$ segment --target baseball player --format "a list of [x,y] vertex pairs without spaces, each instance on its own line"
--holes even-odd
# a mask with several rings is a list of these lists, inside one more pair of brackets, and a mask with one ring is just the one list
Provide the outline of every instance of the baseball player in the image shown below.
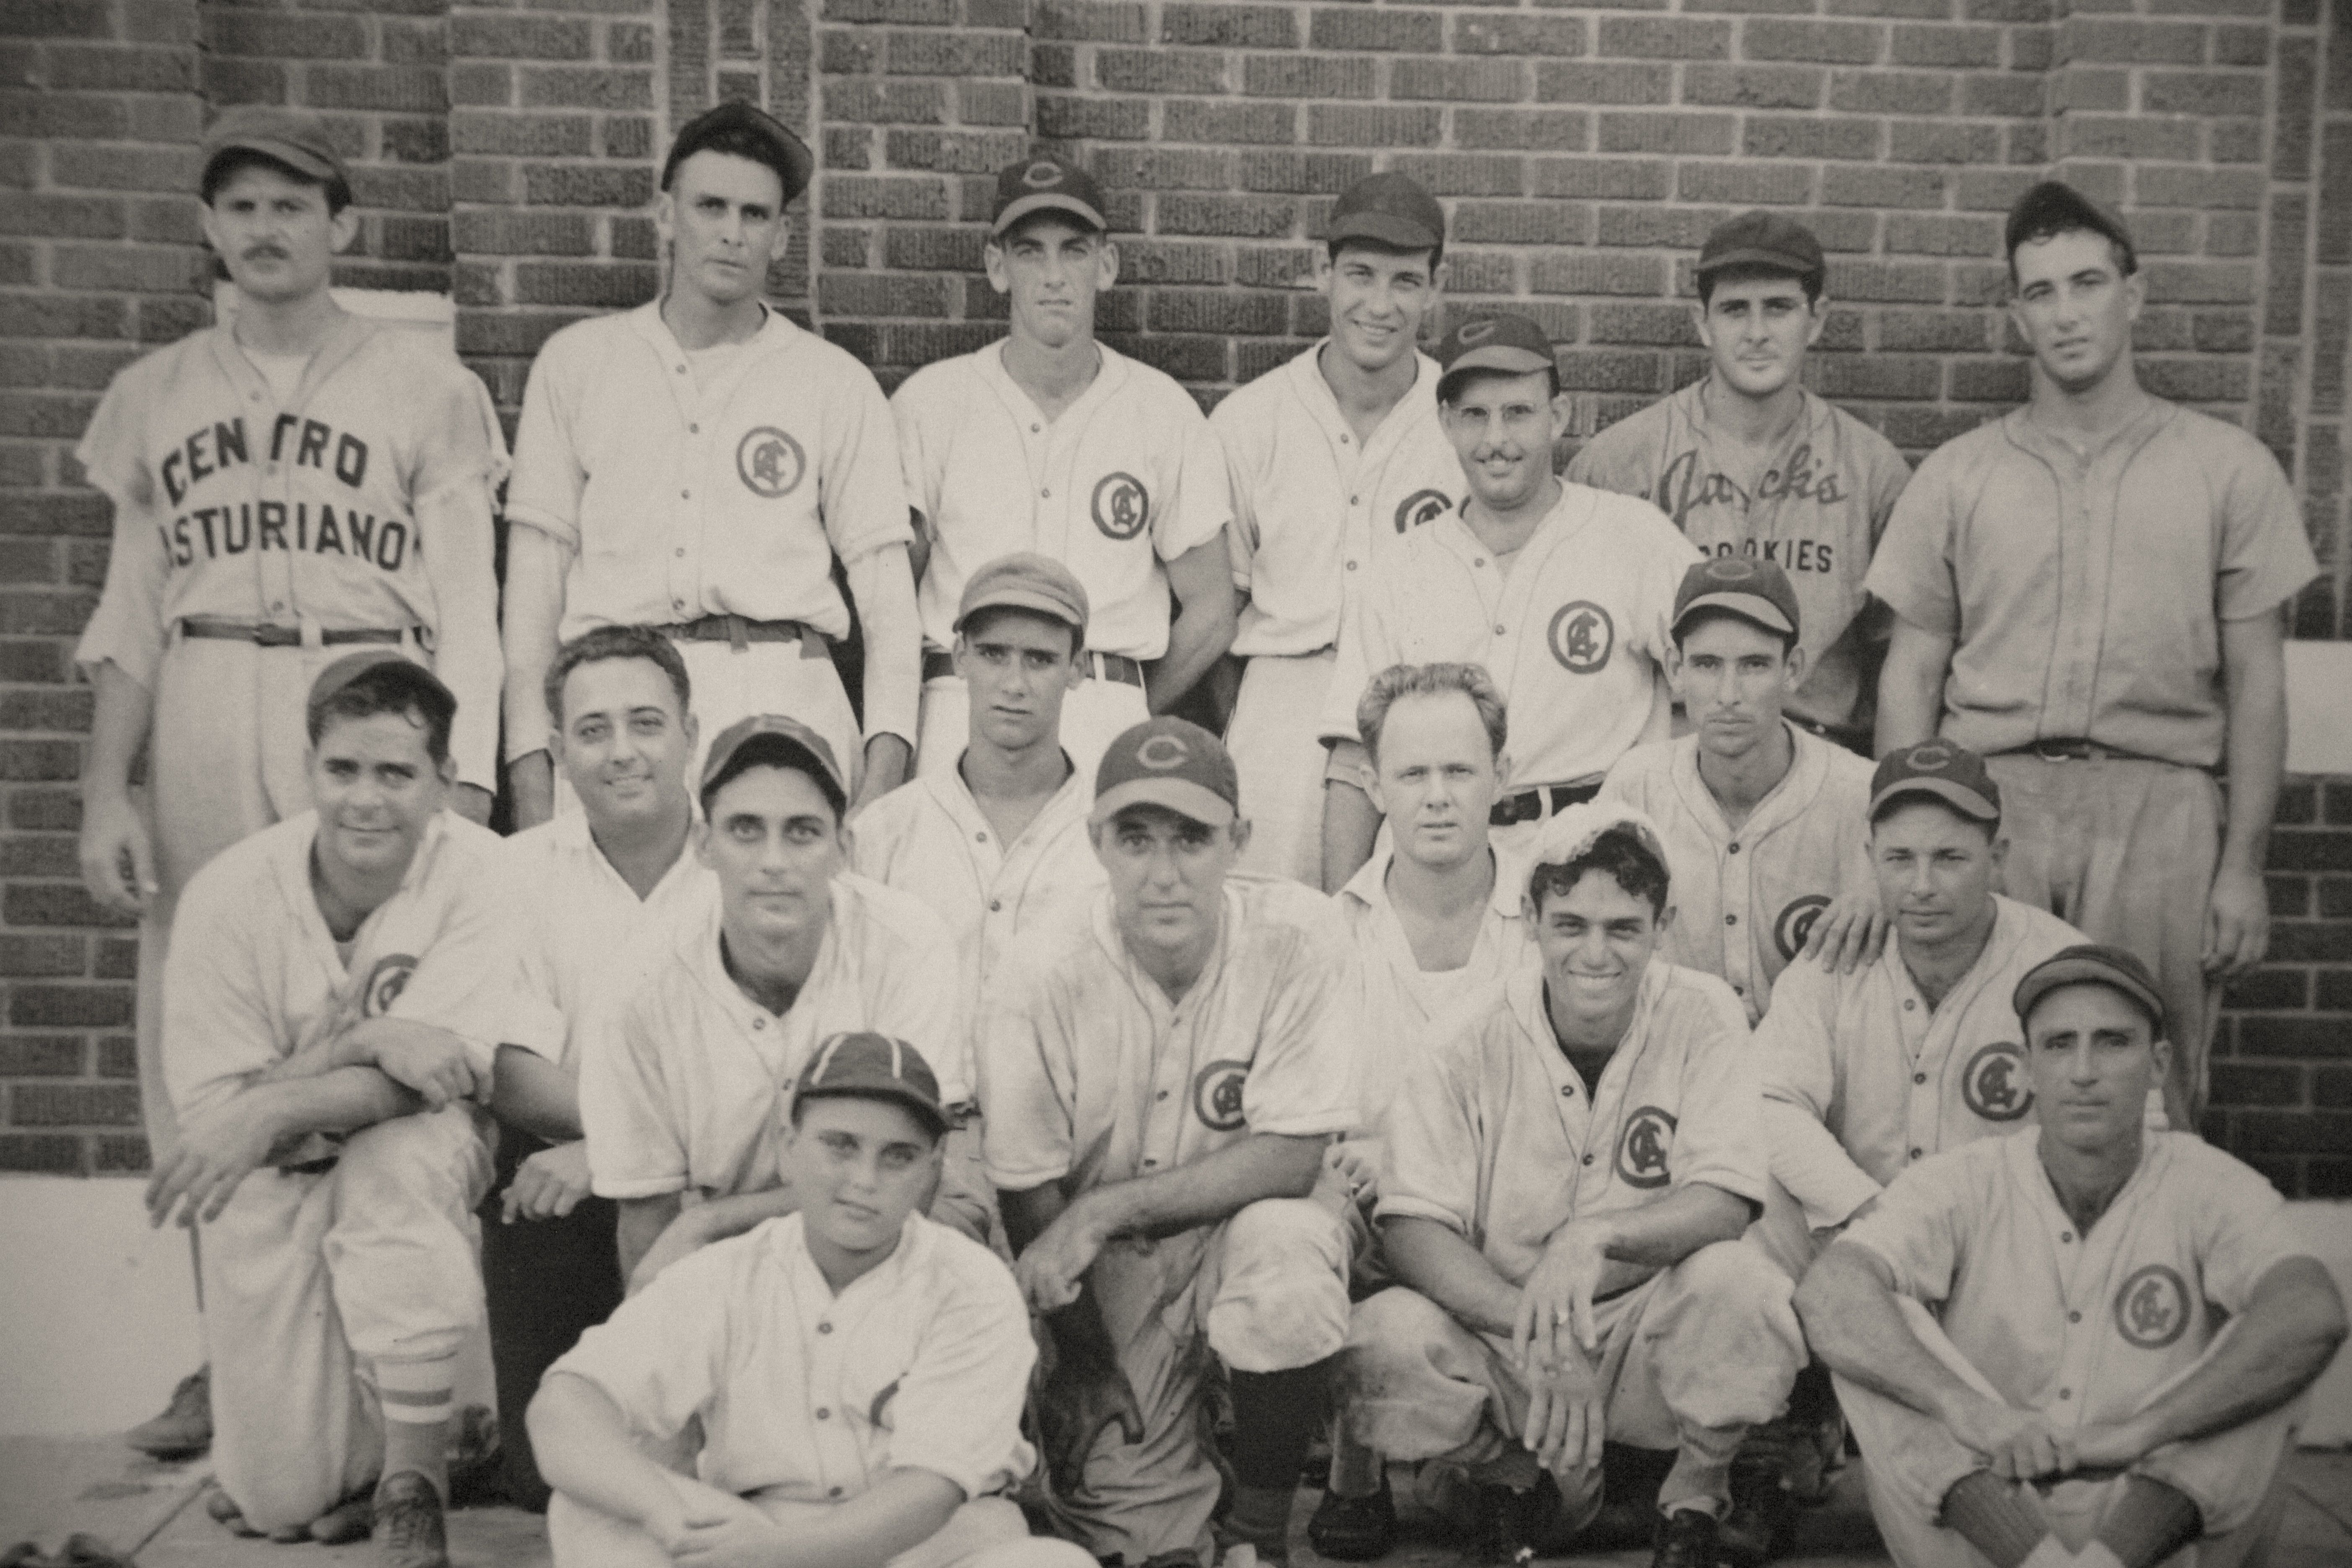
[[[1286,879],[1228,876],[1248,837],[1233,763],[1213,733],[1162,716],[1116,738],[1098,769],[1090,822],[1109,885],[1066,929],[1028,945],[991,991],[979,1050],[987,1172],[998,1189],[1024,1293],[1044,1318],[1051,1364],[1036,1397],[1055,1524],[1108,1563],[1213,1563],[1223,1542],[1254,1547],[1258,1562],[1287,1562],[1287,1521],[1302,1464],[1319,1419],[1325,1363],[1344,1339],[1348,1307],[1339,1184],[1322,1180],[1327,1139],[1355,1125],[1344,936],[1322,896]],[[1212,1356],[1227,1370],[1234,1422],[1230,1510],[1212,1533],[1221,1487],[1203,1409]]]
[[[1088,903],[1105,879],[1086,826],[1092,791],[1060,743],[1060,721],[1066,699],[1082,683],[1088,604],[1084,588],[1065,565],[1033,552],[988,562],[968,579],[955,621],[955,660],[971,696],[969,740],[955,769],[923,775],[877,802],[858,817],[851,860],[858,874],[917,897],[946,921],[956,936],[961,972],[958,1019],[969,1028],[986,984],[1020,936]],[[962,1083],[976,1079],[968,1045],[955,1061]]]
[[2147,394],[2137,378],[2129,337],[2146,295],[2128,233],[2116,218],[2063,184],[2044,183],[2021,196],[2006,222],[2014,326],[2034,351],[2030,403],[1937,450],[1896,508],[1865,585],[1897,615],[1882,682],[1877,736],[1882,752],[1937,734],[1986,755],[2011,808],[2007,890],[2142,957],[2158,975],[2172,1028],[2168,1107],[2175,1126],[2197,1126],[2221,984],[2253,969],[2269,941],[2263,850],[2284,763],[2284,606],[2317,572],[2294,495],[2277,462],[2247,431]]
[[[141,919],[137,1047],[142,1110],[152,1156],[167,1158],[177,1135],[157,1056],[168,938],[180,892],[196,870],[222,849],[309,805],[300,722],[303,695],[324,665],[354,645],[394,647],[435,667],[463,700],[453,747],[460,771],[454,807],[484,822],[495,786],[497,648],[491,493],[505,467],[505,448],[486,389],[431,333],[346,314],[329,294],[331,258],[358,231],[347,173],[321,121],[296,110],[254,107],[228,110],[207,133],[201,185],[204,232],[236,290],[233,320],[146,355],[114,377],[75,454],[89,481],[112,502],[114,535],[103,593],[75,656],[96,691],[79,852],[84,885],[101,907]],[[151,1447],[200,1450],[207,1430],[197,1398],[184,1420],[144,1432]],[[150,789],[138,799],[128,782],[143,747]]]
[[[617,1201],[620,1265],[633,1292],[687,1253],[794,1209],[798,1199],[776,1164],[780,1103],[817,1044],[837,1033],[872,1028],[911,1042],[945,1064],[961,1060],[963,1035],[954,987],[938,984],[938,965],[953,946],[945,925],[916,899],[847,871],[847,782],[824,737],[795,718],[759,714],[730,726],[711,743],[702,768],[696,853],[715,876],[717,894],[658,933],[658,949],[581,1058],[579,1096],[593,1193]],[[974,1194],[950,1195],[960,1226],[984,1235],[985,1204]],[[969,1101],[972,1091],[950,1068],[949,1104]]]
[[[1031,1540],[1021,1510],[1003,1495],[1034,1463],[1019,1425],[1035,1349],[1018,1289],[995,1257],[919,1213],[940,1176],[950,1122],[936,1077],[915,1047],[875,1033],[832,1037],[800,1070],[779,1155],[782,1175],[803,1198],[798,1211],[681,1260],[554,1364],[529,1417],[557,1495],[550,1510],[550,1543],[560,1568],[656,1568],[709,1563],[820,1563],[877,1568],[1093,1568],[1089,1557],[1067,1542]],[[698,1425],[703,1440],[694,1474],[676,1473],[646,1454],[643,1440],[675,1441]]]
[[347,654],[320,672],[306,705],[312,808],[227,848],[192,879],[165,978],[163,1063],[182,1136],[158,1162],[146,1193],[152,1218],[203,1226],[204,1328],[213,1373],[214,1471],[226,1500],[217,1513],[244,1532],[335,1541],[367,1533],[371,1502],[383,1556],[394,1568],[446,1568],[443,1521],[456,1354],[484,1317],[472,1212],[491,1174],[485,1113],[494,1045],[484,1027],[502,1002],[494,835],[443,809],[457,774],[448,743],[458,700],[432,672],[389,645]]
[[[553,799],[543,678],[560,643],[602,625],[656,625],[679,642],[709,731],[761,711],[794,714],[823,736],[855,780],[852,801],[871,799],[903,781],[914,736],[918,638],[896,439],[879,387],[859,362],[761,303],[762,280],[790,244],[784,208],[810,183],[814,156],[780,121],[736,100],[699,115],[680,129],[664,163],[656,220],[669,260],[664,296],[632,310],[578,322],[551,336],[533,363],[518,429],[505,595],[507,747],[519,827],[546,820]],[[863,736],[830,655],[851,616],[831,574],[839,562],[865,646]]]
[[1863,586],[1874,549],[1910,472],[1897,449],[1874,429],[1802,387],[1802,363],[1828,322],[1824,253],[1811,229],[1785,215],[1758,209],[1727,220],[1706,236],[1696,263],[1694,323],[1712,363],[1702,379],[1600,432],[1570,459],[1568,479],[1654,501],[1706,554],[1770,562],[1788,573],[1802,612],[1804,671],[1787,705],[1790,719],[1853,750],[1868,752],[1875,681],[1886,638],[1885,612],[1871,605]]
[[1253,833],[1242,867],[1319,885],[1324,749],[1303,718],[1320,713],[1328,697],[1344,594],[1374,553],[1450,507],[1461,486],[1461,471],[1436,415],[1437,363],[1417,349],[1423,326],[1442,300],[1444,210],[1409,176],[1383,172],[1352,184],[1333,204],[1313,282],[1329,306],[1329,334],[1305,353],[1232,393],[1210,415],[1230,472],[1234,519],[1227,536],[1234,580],[1242,605],[1232,651],[1247,661],[1226,738],[1252,804]]
[[496,860],[511,896],[504,937],[513,954],[508,1016],[499,1033],[491,1109],[500,1121],[496,1212],[485,1209],[484,1272],[503,1434],[505,1494],[519,1506],[543,1510],[548,1496],[520,1416],[549,1364],[623,1299],[613,1203],[593,1196],[576,1083],[586,1045],[671,931],[696,919],[715,897],[710,873],[688,849],[694,811],[685,772],[697,738],[687,668],[671,638],[650,627],[601,626],[563,646],[549,671],[550,748],[581,807],[502,842]]
[[1604,779],[1601,795],[1640,810],[1660,826],[1673,864],[1679,915],[1665,933],[1663,950],[1671,962],[1726,978],[1753,1022],[1762,1016],[1779,975],[1801,954],[1821,954],[1851,969],[1885,940],[1865,831],[1871,773],[1868,763],[1788,721],[1783,706],[1805,679],[1801,606],[1790,578],[1773,562],[1725,554],[1691,565],[1676,595],[1667,668],[1695,731],[1682,737],[1637,746],[1620,758]]
[[908,500],[919,520],[919,598],[925,647],[918,766],[926,775],[952,772],[968,735],[966,686],[953,666],[954,622],[967,580],[979,567],[1006,553],[1034,550],[1064,563],[1086,587],[1090,607],[1085,678],[1065,704],[1061,743],[1088,777],[1113,735],[1182,698],[1232,643],[1235,616],[1222,532],[1229,516],[1228,488],[1217,443],[1192,397],[1170,376],[1099,343],[1095,335],[1097,299],[1117,281],[1119,259],[1097,184],[1075,163],[1042,152],[999,172],[985,258],[989,284],[1009,305],[1010,331],[1002,342],[919,369],[892,395]]
[[1862,1447],[1878,1529],[1899,1568],[2148,1568],[2164,1562],[2197,1568],[2261,1560],[2277,1524],[2267,1497],[2301,1395],[2346,1337],[2345,1306],[2326,1268],[2286,1232],[2281,1198],[2256,1172],[2190,1134],[2144,1129],[2140,1108],[2166,1080],[2166,1013],[2157,980],[2128,951],[2088,944],[2065,949],[2025,973],[2013,994],[2041,1124],[1948,1151],[1899,1175],[1873,1211],[1824,1252],[1798,1295],[1811,1342],[1833,1367]]
[[[1347,1436],[1393,1460],[1445,1459],[1467,1468],[1482,1503],[1477,1532],[1503,1562],[1563,1551],[1601,1508],[1602,1439],[1676,1452],[1658,1500],[1657,1568],[1717,1568],[1731,1460],[1748,1426],[1772,1415],[1804,1352],[1786,1276],[1738,1238],[1756,1213],[1767,1179],[1745,1016],[1725,984],[1654,957],[1670,910],[1664,843],[1639,813],[1597,802],[1546,822],[1525,887],[1540,963],[1512,974],[1413,1065],[1386,1113],[1387,1163],[1377,1212],[1387,1264],[1400,1284],[1356,1306],[1339,1376]],[[1384,1485],[1353,1500],[1336,1485],[1318,1513],[1392,1534],[1394,1519]]]
[[1367,563],[1360,590],[1346,596],[1336,666],[1318,730],[1332,750],[1324,803],[1323,875],[1327,890],[1342,886],[1371,855],[1381,820],[1366,792],[1355,708],[1373,673],[1397,663],[1465,662],[1484,665],[1506,697],[1514,741],[1507,794],[1491,813],[1498,849],[1522,852],[1552,812],[1592,798],[1610,765],[1635,742],[1666,737],[1671,710],[1663,674],[1676,587],[1698,552],[1649,503],[1557,479],[1549,455],[1569,415],[1549,340],[1536,322],[1510,314],[1465,320],[1440,342],[1439,412],[1470,491],[1464,506],[1412,531]]

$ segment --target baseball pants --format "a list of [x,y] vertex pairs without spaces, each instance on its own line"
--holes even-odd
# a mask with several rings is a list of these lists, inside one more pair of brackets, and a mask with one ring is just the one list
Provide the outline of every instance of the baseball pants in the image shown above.
[[[915,1547],[890,1559],[887,1568],[1094,1568],[1093,1559],[1070,1542],[1031,1537],[1020,1509],[1004,1498],[992,1496],[964,1501],[939,1531]],[[560,1568],[668,1568],[673,1560],[645,1530],[558,1492],[549,1506],[548,1529],[553,1562]],[[833,1505],[756,1496],[745,1499],[782,1526],[820,1517]],[[673,1474],[671,1483],[685,1501],[713,1501],[727,1495],[697,1479]]]
[[[2167,1446],[2122,1474],[2020,1487],[2028,1506],[2037,1507],[2068,1551],[2078,1551],[2090,1541],[2129,1473],[2144,1474],[2181,1492],[2198,1505],[2205,1522],[2205,1537],[2167,1561],[2171,1568],[2228,1568],[2262,1560],[2279,1519],[2272,1482],[2301,1407],[2299,1400],[2241,1426],[2207,1437]],[[1949,1488],[1985,1464],[1934,1419],[1841,1376],[1835,1379],[1836,1392],[1864,1456],[1869,1501],[1883,1540],[1898,1568],[1990,1568],[1986,1559],[1938,1519]],[[1897,1297],[1897,1305],[1921,1345],[1986,1398],[2003,1400],[1988,1379],[1969,1362],[1920,1302]],[[2202,1365],[2202,1358],[2149,1394],[2151,1403]]]
[[1099,1257],[1087,1276],[1101,1316],[1143,1416],[1144,1440],[1129,1446],[1113,1425],[1087,1457],[1076,1489],[1055,1479],[1046,1503],[1058,1531],[1101,1559],[1120,1553],[1130,1565],[1172,1551],[1194,1550],[1205,1563],[1216,1557],[1210,1521],[1222,1488],[1211,1449],[1204,1400],[1212,1354],[1236,1372],[1266,1373],[1312,1366],[1340,1349],[1348,1326],[1345,1245],[1333,1200],[1318,1197],[1255,1201],[1222,1224],[1160,1240],[1119,1240]]
[[[1730,1464],[1748,1428],[1777,1415],[1805,1354],[1789,1279],[1758,1248],[1723,1241],[1702,1248],[1643,1285],[1597,1307],[1602,1335],[1597,1378],[1605,1402],[1607,1438],[1635,1447],[1675,1451],[1675,1461],[1659,1493],[1662,1510],[1690,1500],[1710,1500],[1719,1514],[1728,1503]],[[1462,1465],[1497,1484],[1532,1484],[1536,1458],[1520,1447],[1530,1391],[1512,1359],[1508,1337],[1477,1333],[1418,1291],[1398,1286],[1356,1307],[1338,1373],[1343,1430],[1350,1440],[1393,1460],[1439,1459]],[[1598,1506],[1601,1474],[1580,1470],[1554,1476],[1570,1508]]]
[[1328,753],[1315,729],[1337,664],[1334,650],[1294,657],[1258,656],[1249,658],[1224,739],[1239,775],[1244,813],[1252,824],[1252,837],[1239,862],[1242,869],[1320,886],[1323,792]]
[[307,1523],[377,1480],[383,1451],[379,1397],[367,1380],[386,1363],[455,1363],[466,1340],[482,1325],[485,1309],[473,1211],[490,1180],[491,1160],[480,1112],[453,1106],[380,1122],[349,1135],[333,1167],[320,1173],[262,1170],[248,1177],[218,1218],[204,1226],[205,1333],[211,1361],[215,1478],[252,1526],[265,1531]]
[[2008,753],[1987,758],[1989,771],[2002,793],[2003,828],[2011,842],[2004,870],[2007,895],[2056,914],[2096,942],[2118,944],[2137,953],[2155,973],[2166,1008],[2173,1056],[2165,1107],[2174,1127],[2194,1131],[2206,1099],[2208,1058],[2219,1011],[2219,986],[2208,983],[2200,965],[2207,905],[2218,860],[2222,822],[2222,792],[2211,774],[2189,766],[2130,758],[2047,760],[2029,753]]
[[[1090,676],[1065,697],[1060,719],[1060,741],[1081,778],[1091,784],[1104,752],[1122,731],[1151,717],[1144,689],[1124,682]],[[968,685],[961,676],[940,675],[923,682],[914,772],[920,777],[942,776],[954,769],[970,740]]]

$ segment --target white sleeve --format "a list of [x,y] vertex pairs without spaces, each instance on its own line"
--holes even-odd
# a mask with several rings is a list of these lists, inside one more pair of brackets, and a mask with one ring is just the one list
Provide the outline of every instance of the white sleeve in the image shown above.
[[247,884],[199,872],[181,898],[164,971],[161,1050],[163,1081],[173,1108],[182,1119],[226,1101],[245,1089],[253,1076],[277,1062],[292,1042],[280,1039],[280,1009],[265,979],[255,940],[263,912],[251,908]]
[[665,1046],[656,991],[647,986],[585,1031],[579,1060],[579,1100],[593,1193],[620,1201],[656,1196],[683,1190],[688,1182],[688,1152],[662,1068]]
[[581,547],[580,506],[588,476],[576,447],[572,428],[575,388],[565,384],[570,347],[560,334],[541,349],[530,372],[516,434],[512,474],[504,505],[508,521],[538,530],[576,551]]
[[1837,1096],[1839,1072],[1832,1037],[1836,1009],[1835,983],[1811,960],[1801,959],[1782,972],[1753,1040],[1763,1095],[1762,1121],[1773,1176],[1802,1205],[1809,1228],[1820,1229],[1844,1223],[1860,1205],[1879,1194],[1879,1184],[1851,1157],[1824,1122]]

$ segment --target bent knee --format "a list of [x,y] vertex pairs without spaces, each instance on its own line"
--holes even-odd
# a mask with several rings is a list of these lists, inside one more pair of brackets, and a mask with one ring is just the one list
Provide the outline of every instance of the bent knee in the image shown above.
[[1232,1216],[1224,1241],[1228,1271],[1265,1267],[1339,1268],[1347,1253],[1343,1228],[1333,1213],[1310,1199],[1269,1198],[1248,1204]]
[[1789,1307],[1795,1289],[1792,1280],[1764,1248],[1738,1239],[1713,1242],[1687,1257],[1671,1271],[1679,1290],[1717,1304],[1752,1303],[1760,1313]]
[[1246,1372],[1272,1372],[1309,1365],[1337,1352],[1346,1338],[1349,1310],[1345,1282],[1344,1238],[1335,1217],[1309,1200],[1261,1200],[1237,1212],[1224,1235],[1222,1275],[1206,1317],[1210,1344],[1231,1368]]
[[1354,1306],[1344,1347],[1345,1364],[1351,1372],[1370,1375],[1405,1365],[1424,1366],[1444,1348],[1460,1342],[1471,1332],[1434,1300],[1401,1285],[1388,1289]]
[[467,1195],[487,1167],[487,1151],[467,1110],[460,1106],[393,1118],[351,1133],[343,1142],[336,1167],[336,1178],[342,1185],[363,1184],[370,1193],[404,1193],[437,1200],[453,1196],[469,1207]]

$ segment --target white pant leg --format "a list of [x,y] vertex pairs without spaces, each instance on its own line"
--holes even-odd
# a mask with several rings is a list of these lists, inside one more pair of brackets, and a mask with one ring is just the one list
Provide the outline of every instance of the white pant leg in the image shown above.
[[1335,654],[1328,650],[1298,657],[1258,656],[1248,660],[1225,738],[1240,779],[1242,813],[1252,824],[1252,838],[1239,863],[1243,869],[1320,886],[1323,783],[1328,755],[1315,729],[1335,668]]
[[[889,1568],[1089,1568],[1095,1559],[1070,1542],[1030,1537],[1020,1510],[1003,1498],[989,1497],[965,1501],[934,1536],[890,1560]],[[613,1517],[559,1492],[551,1499],[547,1529],[556,1568],[670,1568],[671,1559],[642,1527]],[[754,1498],[752,1503],[779,1522],[824,1515],[828,1505]],[[698,1479],[673,1475],[671,1484],[684,1497],[718,1493]]]
[[690,777],[697,780],[711,742],[729,726],[744,718],[765,712],[798,719],[826,740],[856,794],[862,773],[864,748],[852,706],[831,658],[813,642],[754,642],[739,651],[726,641],[680,640],[675,644],[688,668],[699,733],[697,751],[690,763]]
[[332,1176],[334,1217],[320,1241],[346,1335],[355,1353],[365,1362],[452,1358],[485,1321],[485,1300],[478,1258],[478,1226],[474,1215],[492,1175],[490,1151],[480,1113],[466,1104],[382,1121],[350,1136]]
[[1337,1352],[1347,1340],[1350,1313],[1347,1287],[1349,1247],[1338,1204],[1326,1194],[1340,1191],[1338,1183],[1326,1180],[1310,1199],[1263,1199],[1242,1207],[1221,1229],[1204,1257],[1198,1290],[1209,1345],[1227,1366],[1239,1372],[1267,1373],[1310,1366]]
[[[1060,725],[1060,741],[1089,793],[1103,752],[1121,731],[1150,717],[1145,691],[1139,687],[1090,676],[1064,698]],[[969,742],[969,700],[967,684],[961,676],[941,675],[922,683],[915,765],[915,775],[932,778],[952,771]]]

